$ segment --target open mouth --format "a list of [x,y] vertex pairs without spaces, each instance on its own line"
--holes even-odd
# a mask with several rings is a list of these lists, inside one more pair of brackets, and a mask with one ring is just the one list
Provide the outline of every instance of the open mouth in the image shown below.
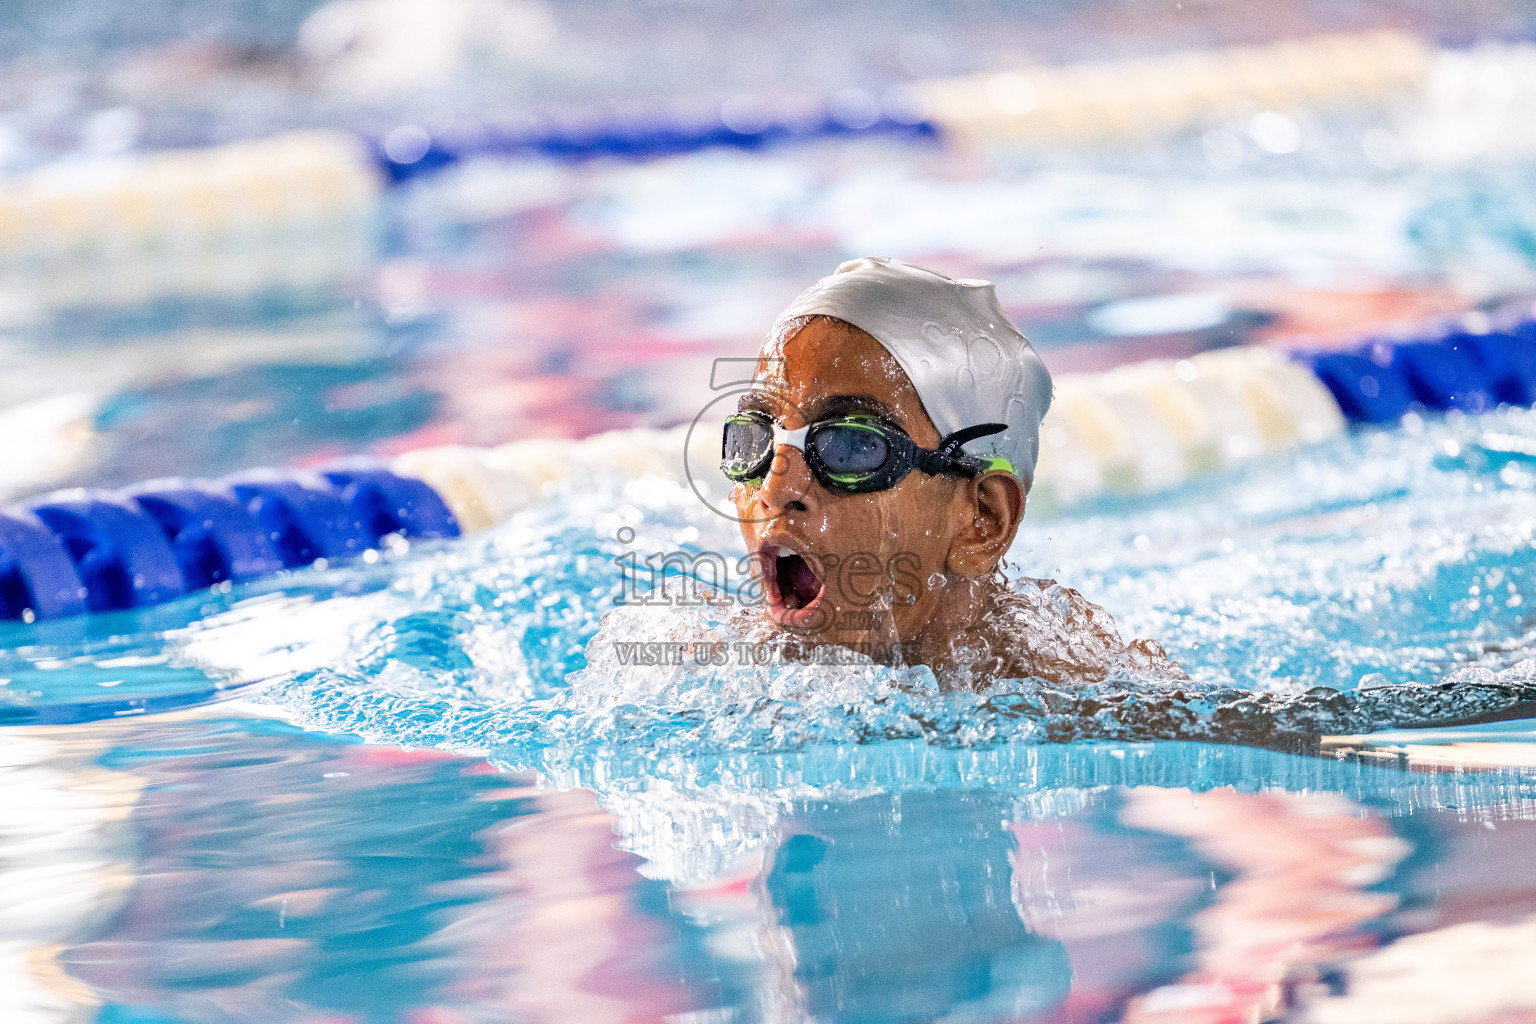
[[806,609],[819,598],[823,589],[823,583],[807,559],[795,551],[781,547],[770,547],[763,550],[766,581],[775,603],[791,611]]

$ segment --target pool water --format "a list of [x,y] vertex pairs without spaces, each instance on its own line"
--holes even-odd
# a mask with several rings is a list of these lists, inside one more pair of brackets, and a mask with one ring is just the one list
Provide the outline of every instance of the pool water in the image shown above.
[[1535,934],[1536,731],[1521,719],[1536,673],[1524,656],[1536,592],[1536,472],[1488,436],[1536,437],[1536,415],[1507,411],[1354,434],[1150,498],[1108,500],[1057,518],[1027,517],[1010,570],[1072,585],[1114,614],[1124,635],[1157,637],[1192,678],[1182,683],[1121,673],[1072,693],[1018,680],[978,693],[944,691],[926,671],[854,665],[621,668],[609,647],[638,628],[660,637],[719,628],[702,609],[631,610],[600,631],[624,585],[619,559],[635,551],[739,552],[740,540],[686,489],[656,478],[582,477],[501,527],[456,542],[395,546],[373,562],[314,570],[145,610],[4,631],[0,792],[0,957],[10,1020],[155,1024],[207,1022],[778,1021],[1494,1021],[1536,1011],[1520,952]]
[[[926,671],[870,665],[626,665],[624,641],[738,637],[709,608],[617,608],[626,558],[741,551],[735,528],[672,482],[581,473],[505,524],[451,543],[390,543],[366,559],[203,592],[155,608],[0,628],[0,1024],[259,1024],[1241,1022],[1431,1024],[1535,1021],[1536,789],[1536,477],[1535,414],[1505,411],[1360,432],[1147,496],[1028,515],[1008,571],[1076,587],[1133,636],[1159,640],[1189,679],[1122,666],[1091,686],[1004,680],[980,692],[947,689]],[[1527,318],[1536,289],[1536,195],[1516,117],[1526,51],[1451,52],[1470,105],[1236,112],[1175,137],[1065,151],[858,138],[761,152],[708,151],[649,161],[481,160],[383,192],[371,217],[345,220],[298,266],[244,243],[145,267],[114,239],[57,274],[11,265],[0,278],[0,498],[234,470],[689,422],[716,358],[752,355],[777,310],[840,260],[879,251],[996,282],[1000,299],[1058,375],[1242,344],[1343,343]],[[462,65],[435,85],[410,80],[445,39],[414,34],[403,3],[328,3],[332,24],[378,22],[342,53],[310,52],[319,0],[163,0],[159,19],[121,5],[16,0],[0,8],[0,58],[10,62],[0,168],[89,171],[93,160],[327,126],[379,140],[411,127],[448,138],[540,117],[574,126],[872,97],[934,77],[1144,53],[1372,25],[1425,32],[1426,44],[1519,34],[1520,10],[1368,12],[1304,1],[1267,29],[1212,5],[798,4],[584,0],[446,3],[444,24],[522,12],[520,44],[500,55],[465,27]],[[352,59],[404,73],[400,94],[346,90]],[[1253,125],[1279,117],[1305,144],[1265,147]],[[1416,135],[1449,140],[1419,162]]]

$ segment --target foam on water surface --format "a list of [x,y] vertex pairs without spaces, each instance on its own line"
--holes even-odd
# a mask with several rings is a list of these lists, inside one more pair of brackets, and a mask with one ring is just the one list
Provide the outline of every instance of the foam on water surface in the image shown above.
[[1150,500],[1100,503],[1078,517],[1025,521],[1011,572],[1059,578],[1114,614],[1122,637],[1156,637],[1188,674],[1187,679],[1129,660],[1095,678],[1066,683],[1027,678],[954,689],[924,668],[891,668],[852,657],[846,664],[684,665],[637,668],[618,657],[618,641],[756,641],[709,608],[628,609],[598,630],[624,589],[619,559],[630,553],[719,551],[732,561],[742,553],[733,525],[705,510],[687,489],[659,479],[573,478],[551,499],[476,539],[388,551],[380,562],[302,573],[145,612],[6,632],[4,710],[12,721],[57,721],[140,713],[217,696],[234,687],[306,724],[395,743],[493,751],[502,763],[554,772],[611,758],[766,753],[898,739],[954,748],[1073,739],[1184,739],[1306,747],[1315,736],[1505,713],[1536,694],[1536,669],[1522,661],[1531,624],[1536,478],[1519,459],[1474,455],[1482,435],[1536,436],[1536,418],[1522,411],[1356,435],[1275,458]]
[[[1536,526],[1536,478],[1518,457],[1489,457],[1479,437],[1536,435],[1531,413],[1511,412],[1358,434],[1182,488],[1159,499],[1099,504],[1076,517],[1026,521],[1014,554],[1014,573],[1058,578],[1115,614],[1122,636],[1159,639],[1191,679],[1155,678],[1131,665],[1076,686],[1017,679],[972,689],[949,689],[925,670],[871,665],[683,665],[641,670],[620,662],[606,636],[586,647],[624,587],[619,559],[630,553],[719,551],[733,561],[740,553],[734,526],[701,508],[688,489],[659,480],[580,476],[542,505],[477,538],[386,553],[382,562],[304,573],[139,613],[7,630],[5,706],[11,720],[68,720],[152,711],[155,701],[193,703],[240,685],[306,723],[400,743],[501,750],[509,764],[545,766],[598,751],[766,751],[897,738],[954,747],[1075,738],[1195,738],[1284,745],[1300,737],[1464,718],[1504,710],[1527,696],[1535,672],[1523,665]],[[626,610],[606,633],[655,640],[746,640],[706,608]]]

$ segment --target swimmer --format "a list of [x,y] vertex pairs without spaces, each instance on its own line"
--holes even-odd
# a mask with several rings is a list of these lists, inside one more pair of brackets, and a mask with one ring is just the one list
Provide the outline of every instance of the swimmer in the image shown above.
[[887,661],[927,665],[951,685],[981,686],[994,679],[1036,677],[1059,683],[1099,681],[1117,665],[1183,677],[1154,642],[1122,643],[1108,613],[1051,580],[1007,579],[1001,568],[1024,514],[1038,451],[1039,426],[1053,394],[1050,376],[1026,338],[1008,321],[989,282],[951,278],[895,259],[865,258],[845,262],[780,313],[760,353],[752,387],[725,425],[721,458],[763,601],[757,613],[810,646],[839,645]]

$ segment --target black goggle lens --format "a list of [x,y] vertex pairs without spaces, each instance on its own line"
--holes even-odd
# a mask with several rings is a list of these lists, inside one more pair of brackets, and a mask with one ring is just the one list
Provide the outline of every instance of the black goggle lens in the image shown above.
[[738,415],[727,419],[724,429],[721,470],[728,478],[735,481],[748,480],[763,475],[772,456],[773,432],[771,423],[759,417]]
[[827,425],[811,432],[808,442],[814,447],[817,457],[836,483],[860,483],[884,470],[892,456],[890,444],[883,432],[873,425],[856,422],[845,422]]

